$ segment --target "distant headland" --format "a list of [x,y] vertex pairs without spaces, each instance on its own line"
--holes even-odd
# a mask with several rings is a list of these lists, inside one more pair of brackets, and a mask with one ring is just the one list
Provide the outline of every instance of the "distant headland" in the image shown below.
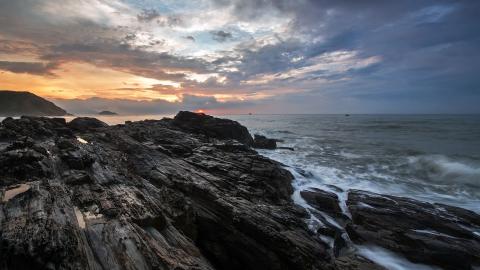
[[110,111],[105,111],[107,110],[103,111],[102,111],[98,113],[98,115],[109,116],[119,115],[118,114],[118,113]]
[[18,116],[22,115],[37,116],[62,116],[69,115],[65,110],[57,106],[53,103],[47,100],[32,93],[28,92],[24,92],[5,90],[0,90],[0,116]]

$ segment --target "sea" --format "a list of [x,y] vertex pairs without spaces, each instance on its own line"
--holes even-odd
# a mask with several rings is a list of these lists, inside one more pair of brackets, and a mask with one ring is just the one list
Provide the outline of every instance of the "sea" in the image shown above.
[[243,115],[227,117],[236,120],[248,127],[251,132],[282,140],[281,146],[293,147],[296,151],[282,150],[262,150],[260,153],[286,165],[296,178],[294,184],[297,192],[312,187],[317,187],[336,192],[332,185],[347,191],[351,189],[365,190],[377,193],[408,197],[428,202],[452,205],[480,212],[480,115],[291,115]]
[[[293,183],[295,190],[293,197],[294,201],[309,211],[310,206],[301,198],[300,191],[314,187],[333,192],[339,196],[341,206],[346,214],[346,201],[349,190],[355,189],[384,194],[406,197],[433,203],[440,203],[462,207],[480,213],[480,115],[239,115],[226,117],[238,121],[249,128],[250,132],[281,140],[280,146],[293,147],[294,151],[281,149],[275,150],[259,150],[261,154],[282,163],[291,171],[295,178]],[[438,267],[410,262],[402,255],[374,245],[355,245],[355,252],[390,270],[438,270]],[[314,231],[318,222],[313,215],[306,222]],[[331,243],[331,239],[324,239],[326,243]]]
[[[349,190],[355,189],[384,194],[406,197],[428,202],[446,204],[461,207],[480,213],[480,115],[342,115],[216,115],[220,117],[235,120],[247,127],[252,134],[259,134],[279,140],[278,146],[292,147],[294,151],[285,149],[269,150],[259,150],[259,153],[283,164],[295,177],[293,184],[295,189],[293,196],[294,201],[308,210],[308,206],[300,196],[300,191],[314,187],[334,192],[339,196],[343,208]],[[417,269],[432,270],[436,267],[411,263],[400,255],[376,246],[357,246],[358,253],[387,268],[396,270]],[[147,119],[160,119],[174,115],[139,115],[135,116],[94,116],[111,125]]]

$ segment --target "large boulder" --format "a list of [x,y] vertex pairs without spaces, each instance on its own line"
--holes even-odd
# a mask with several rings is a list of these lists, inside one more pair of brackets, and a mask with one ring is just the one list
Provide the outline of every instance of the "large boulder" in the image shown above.
[[175,117],[173,121],[174,125],[188,131],[203,134],[207,136],[222,139],[234,139],[247,145],[251,146],[253,143],[253,139],[248,131],[248,129],[237,122],[227,119],[216,118],[202,113],[197,113],[186,111],[180,111]]
[[79,131],[84,131],[99,128],[107,127],[108,125],[105,123],[95,118],[85,117],[78,117],[69,122],[68,125],[71,129]]
[[374,244],[402,254],[414,262],[437,265],[447,269],[471,269],[475,265],[480,265],[480,237],[478,233],[480,229],[480,216],[472,211],[450,206],[422,202],[411,199],[377,194],[355,190],[349,192],[347,204],[352,216],[352,224],[346,227],[350,237],[357,244]]
[[262,135],[256,134],[254,136],[253,148],[264,149],[268,149],[272,150],[277,148],[277,144],[275,139],[270,139]]
[[304,190],[300,192],[301,197],[310,205],[316,209],[327,213],[334,216],[338,216],[342,214],[342,211],[340,207],[338,196],[334,193],[326,191],[317,188],[313,188],[309,190]]

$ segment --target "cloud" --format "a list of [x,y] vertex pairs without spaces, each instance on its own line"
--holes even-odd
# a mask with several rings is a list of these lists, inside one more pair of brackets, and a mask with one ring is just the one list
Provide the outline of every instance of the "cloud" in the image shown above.
[[0,70],[8,71],[15,73],[23,73],[35,75],[45,75],[50,76],[55,75],[51,72],[58,67],[59,63],[55,62],[46,63],[38,62],[16,62],[4,61],[0,61]]
[[185,36],[184,38],[193,42],[195,42],[196,41],[194,37],[192,36]]
[[219,102],[214,96],[183,95],[181,100],[177,102],[170,102],[163,100],[140,101],[123,99],[90,98],[88,99],[51,99],[54,103],[71,113],[78,114],[95,114],[104,110],[108,110],[127,115],[144,114],[160,114],[175,113],[181,110],[187,110],[194,111],[200,109],[215,111],[218,111],[237,108],[247,108],[252,106],[254,102],[246,101],[241,101]]
[[[373,106],[369,100],[378,97],[391,97],[393,104],[396,96],[408,96],[413,99],[420,96],[441,102],[454,91],[456,95],[480,102],[480,80],[476,74],[480,68],[480,27],[480,2],[467,0],[384,1],[378,0],[355,1],[311,0],[211,0],[193,1],[84,0],[14,1],[0,0],[0,68],[18,74],[31,74],[48,77],[54,74],[59,64],[86,63],[96,67],[136,75],[146,81],[157,80],[175,87],[167,89],[162,85],[148,89],[127,85],[123,91],[147,93],[163,92],[186,97],[190,94],[197,96],[263,97],[263,103],[278,104],[278,100],[269,97],[287,97],[292,101],[288,108],[303,108],[302,102],[354,98],[359,105]],[[79,92],[91,90],[101,96],[112,88],[85,89],[78,85],[68,85]],[[42,84],[49,85],[48,78]]]
[[210,32],[212,36],[212,40],[213,39],[219,42],[224,42],[228,40],[233,38],[233,37],[232,33],[221,30],[217,31],[214,31]]
[[153,9],[143,9],[141,13],[137,15],[137,19],[141,22],[150,22],[154,20],[159,17],[160,17],[160,15],[157,10]]

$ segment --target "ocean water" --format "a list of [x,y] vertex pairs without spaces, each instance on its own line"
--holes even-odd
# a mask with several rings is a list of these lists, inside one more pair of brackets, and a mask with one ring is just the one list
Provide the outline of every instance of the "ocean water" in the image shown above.
[[[480,115],[353,115],[349,116],[341,115],[240,115],[226,117],[238,121],[249,128],[250,132],[264,135],[284,141],[278,145],[292,147],[296,150],[259,150],[261,154],[281,162],[291,171],[295,178],[293,183],[295,190],[293,197],[294,201],[309,211],[311,207],[300,197],[300,191],[313,187],[334,192],[339,196],[341,208],[345,214],[350,215],[345,202],[348,195],[348,190],[359,189],[378,193],[408,197],[423,201],[442,203],[461,207],[480,212]],[[410,262],[404,256],[377,246],[355,246],[356,253],[388,269],[395,270],[438,270],[438,267]],[[320,221],[312,215],[306,222],[314,232]],[[331,244],[333,240],[324,236],[323,241]],[[336,224],[335,220],[325,216],[332,224]]]
[[[294,183],[296,190],[295,198],[298,203],[303,203],[298,195],[299,191],[311,187],[316,187],[337,192],[340,198],[346,199],[346,190],[357,189],[392,195],[404,196],[424,201],[442,203],[461,207],[480,212],[480,115],[353,115],[349,116],[341,115],[238,115],[226,117],[238,121],[249,128],[251,132],[265,135],[269,137],[284,140],[278,145],[293,147],[296,151],[282,150],[260,150],[261,154],[281,162],[287,166],[296,178]],[[344,192],[338,192],[333,186],[340,187]]]

